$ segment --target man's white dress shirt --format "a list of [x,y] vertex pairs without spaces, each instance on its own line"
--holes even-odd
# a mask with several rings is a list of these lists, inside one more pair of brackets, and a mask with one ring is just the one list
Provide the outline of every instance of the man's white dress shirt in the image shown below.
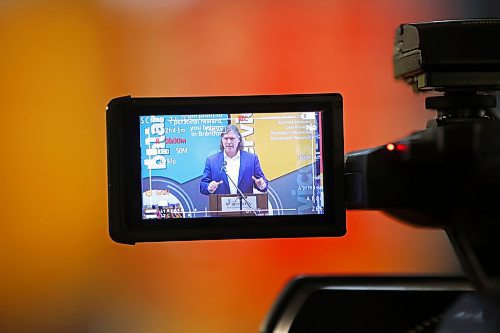
[[[240,165],[240,151],[238,150],[237,154],[232,158],[226,155],[225,151],[224,154],[224,160],[227,164],[226,165],[226,169],[227,173],[236,184],[237,186],[238,182]],[[229,183],[230,193],[233,194],[237,194],[237,190],[235,185],[228,179]]]

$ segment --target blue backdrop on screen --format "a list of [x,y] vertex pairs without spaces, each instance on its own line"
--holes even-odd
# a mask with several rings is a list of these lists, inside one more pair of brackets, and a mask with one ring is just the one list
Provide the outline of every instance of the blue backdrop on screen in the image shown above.
[[207,156],[219,151],[220,134],[228,123],[228,115],[223,114],[207,115],[185,115],[163,116],[140,116],[141,143],[142,177],[155,176],[166,177],[181,184],[200,176]]

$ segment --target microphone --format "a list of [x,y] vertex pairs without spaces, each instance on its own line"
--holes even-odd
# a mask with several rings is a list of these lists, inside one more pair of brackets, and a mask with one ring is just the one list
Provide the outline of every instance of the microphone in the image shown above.
[[224,160],[222,165],[221,167],[221,171],[225,171],[223,172],[227,173],[226,169],[227,163],[228,162]]
[[240,200],[240,206],[241,204],[241,200],[245,201],[245,202],[250,209],[252,210],[253,214],[257,216],[258,214],[256,210],[256,209],[253,208],[247,200],[245,195],[234,181],[230,175],[228,173],[226,169],[227,161],[224,160],[221,167],[221,173],[223,170],[229,180],[235,187],[239,196]]

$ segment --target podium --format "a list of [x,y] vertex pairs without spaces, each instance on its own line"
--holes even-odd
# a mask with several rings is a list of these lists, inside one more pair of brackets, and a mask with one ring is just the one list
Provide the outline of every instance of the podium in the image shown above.
[[209,204],[210,216],[253,216],[258,215],[260,216],[268,214],[268,193],[260,193],[256,194],[246,194],[246,201],[237,194],[209,194]]

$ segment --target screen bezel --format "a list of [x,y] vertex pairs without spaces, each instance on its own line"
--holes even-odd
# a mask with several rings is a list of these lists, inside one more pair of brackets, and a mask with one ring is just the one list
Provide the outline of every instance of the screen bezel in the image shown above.
[[[212,97],[133,98],[129,96],[112,99],[107,108],[108,170],[108,186],[109,224],[111,238],[120,243],[132,244],[139,242],[227,239],[341,236],[346,232],[345,219],[342,95],[333,93],[329,94]],[[160,219],[142,220],[141,164],[139,130],[139,116],[158,115],[205,114],[224,113],[236,114],[243,113],[268,113],[292,111],[322,111],[322,152],[324,172],[324,214],[229,217],[185,218],[171,220]]]

